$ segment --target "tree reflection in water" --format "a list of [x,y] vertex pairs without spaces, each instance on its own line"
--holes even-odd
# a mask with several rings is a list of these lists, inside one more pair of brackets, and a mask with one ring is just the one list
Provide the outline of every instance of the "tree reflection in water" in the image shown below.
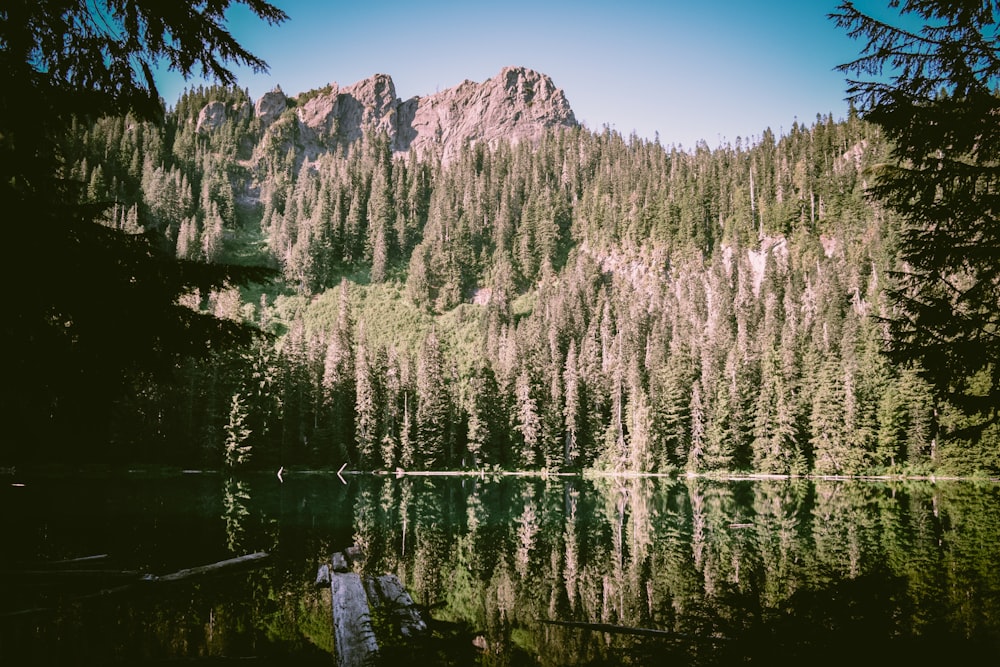
[[[385,569],[408,572],[408,583],[435,618],[463,625],[476,637],[488,663],[505,663],[527,655],[543,664],[657,663],[669,656],[683,664],[727,664],[738,661],[790,664],[875,660],[906,654],[919,664],[928,655],[972,656],[985,647],[998,647],[1000,602],[1000,509],[995,488],[962,483],[948,484],[783,480],[727,481],[608,478],[406,479],[382,482],[412,490],[412,552],[386,550]],[[356,505],[355,516],[367,516],[367,509]]]
[[605,664],[806,664],[954,662],[1000,648],[1000,496],[996,484],[961,483],[576,477],[414,477],[350,476],[345,485],[332,476],[287,474],[283,485],[270,478],[175,479],[121,483],[105,480],[98,494],[83,482],[34,483],[8,501],[0,526],[12,539],[5,548],[5,565],[95,550],[113,553],[122,569],[165,571],[253,551],[269,551],[267,566],[202,582],[82,599],[27,591],[11,577],[4,581],[5,613],[33,605],[47,610],[0,619],[0,663],[51,664],[69,659],[161,660],[253,657],[281,662],[329,661],[333,646],[329,590],[312,586],[318,562],[354,543],[367,557],[354,567],[371,574],[396,573],[426,615],[433,632],[422,640],[383,640],[382,663],[594,665]]

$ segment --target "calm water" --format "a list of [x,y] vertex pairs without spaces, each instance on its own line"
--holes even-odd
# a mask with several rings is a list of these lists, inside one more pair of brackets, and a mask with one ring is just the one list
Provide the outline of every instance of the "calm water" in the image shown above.
[[[383,642],[382,663],[595,665],[602,664],[996,664],[1000,657],[1000,489],[996,484],[834,481],[729,481],[648,479],[384,477],[288,474],[282,484],[271,474],[229,479],[209,473],[156,479],[141,475],[62,478],[0,478],[0,664],[230,664],[333,664],[329,590],[313,586],[318,563],[353,543],[365,549],[370,573],[396,573],[431,617],[432,637],[407,643],[389,638]],[[265,566],[171,584],[129,584],[117,571],[161,574],[257,551],[272,554]],[[101,554],[109,557],[85,564],[53,567],[52,561]]]

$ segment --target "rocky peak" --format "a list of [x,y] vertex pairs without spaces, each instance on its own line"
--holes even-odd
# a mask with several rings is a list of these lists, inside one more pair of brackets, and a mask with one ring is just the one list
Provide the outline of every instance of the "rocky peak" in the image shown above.
[[[378,74],[342,88],[335,83],[301,97],[307,98],[297,109],[299,147],[304,156],[311,159],[324,151],[356,141],[368,130],[385,131],[395,152],[406,152],[413,148],[421,155],[437,154],[446,162],[455,157],[464,145],[484,141],[491,145],[503,140],[514,142],[537,139],[548,127],[575,127],[577,122],[563,92],[545,75],[523,67],[508,67],[482,84],[469,81],[428,96],[399,101],[391,76]],[[278,89],[257,100],[256,113],[265,127],[271,124],[288,105],[284,94]]]
[[255,104],[254,111],[256,116],[264,127],[270,126],[285,110],[288,105],[287,98],[279,86],[269,92],[264,94]]
[[385,131],[390,137],[396,134],[395,114],[399,103],[392,78],[384,74],[378,74],[341,89],[335,82],[306,102],[298,111],[298,116],[303,125],[314,133],[317,138],[334,138],[342,143],[351,143],[361,138],[366,130]]
[[517,141],[538,139],[549,127],[574,127],[577,122],[562,90],[557,88],[548,76],[522,67],[506,67],[495,77],[480,84],[469,81],[425,98],[414,98],[406,102],[400,112],[401,131],[396,141],[396,150],[407,150],[412,146],[420,153],[439,150],[445,162],[457,155],[464,144],[484,141],[493,146],[500,140]]

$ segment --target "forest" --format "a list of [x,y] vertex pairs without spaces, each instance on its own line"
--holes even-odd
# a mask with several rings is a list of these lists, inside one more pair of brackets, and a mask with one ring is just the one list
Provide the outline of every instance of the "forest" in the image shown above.
[[[993,423],[967,436],[971,418],[932,389],[917,363],[897,363],[885,354],[897,303],[888,296],[899,280],[903,219],[866,193],[893,146],[882,130],[851,109],[846,120],[828,116],[710,148],[704,141],[689,150],[604,129],[553,129],[537,143],[470,145],[454,160],[393,154],[386,136],[371,132],[356,143],[309,160],[294,150],[294,99],[271,132],[264,133],[247,92],[231,85],[189,89],[158,124],[127,114],[75,121],[65,139],[66,175],[79,184],[79,202],[102,206],[104,226],[147,238],[179,260],[272,268],[273,279],[189,292],[180,301],[193,311],[254,327],[249,344],[174,363],[166,372],[130,371],[99,456],[111,461],[261,468],[290,466],[385,470],[506,470],[694,473],[971,475],[1000,471],[1000,432]],[[216,101],[226,108],[224,121],[209,127],[197,121],[203,108]],[[95,458],[64,444],[44,456]]]

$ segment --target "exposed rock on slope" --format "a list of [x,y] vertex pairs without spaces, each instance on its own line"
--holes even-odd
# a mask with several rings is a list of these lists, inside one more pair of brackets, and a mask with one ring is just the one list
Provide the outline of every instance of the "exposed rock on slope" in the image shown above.
[[196,128],[198,132],[215,129],[222,125],[226,118],[226,107],[221,101],[212,101],[200,110]]
[[[380,74],[342,88],[334,83],[322,90],[307,95],[308,99],[295,109],[295,119],[279,118],[289,103],[280,90],[266,94],[256,104],[256,114],[272,136],[265,136],[262,145],[294,141],[294,146],[304,158],[313,159],[322,152],[356,141],[368,130],[385,131],[395,152],[406,152],[413,148],[419,155],[438,154],[445,162],[454,158],[465,144],[481,142],[494,145],[502,139],[514,142],[537,139],[548,127],[575,127],[577,122],[562,90],[555,87],[549,77],[526,68],[508,67],[491,79],[482,83],[467,82],[431,95],[402,101],[397,97],[393,81],[388,75]],[[286,123],[296,123],[289,133]]]
[[286,109],[288,105],[288,99],[281,90],[279,86],[264,95],[255,103],[255,115],[261,121],[262,126],[267,127],[274,123],[278,118]]
[[398,131],[394,147],[402,152],[412,147],[419,153],[440,149],[445,160],[455,156],[463,144],[484,141],[492,145],[503,139],[513,142],[536,139],[549,127],[575,127],[577,122],[562,90],[555,87],[549,77],[529,69],[508,67],[495,77],[479,85],[469,81],[431,96],[411,99],[400,106]]

